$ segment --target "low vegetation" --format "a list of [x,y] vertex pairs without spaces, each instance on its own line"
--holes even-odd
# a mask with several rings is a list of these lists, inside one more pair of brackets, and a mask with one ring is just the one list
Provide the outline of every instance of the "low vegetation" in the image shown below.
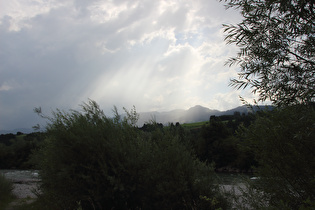
[[44,138],[42,133],[23,134],[19,132],[16,135],[12,134],[0,134],[0,169],[29,169],[34,168],[34,164],[31,157],[32,153],[38,149],[40,145]]
[[142,131],[135,126],[137,115],[135,110],[127,111],[127,118],[121,120],[117,112],[115,118],[111,119],[106,117],[95,102],[90,101],[82,106],[83,112],[72,111],[68,113],[57,111],[47,127],[47,137],[39,153],[39,165],[42,181],[41,191],[43,192],[39,199],[44,200],[52,207],[56,209],[74,209],[79,208],[90,209],[206,209],[227,208],[228,203],[220,193],[218,186],[215,182],[215,175],[212,167],[199,160],[184,141],[179,132],[170,128],[161,129],[157,126],[150,132]]
[[315,208],[315,155],[314,151],[315,145],[315,111],[314,106],[301,105],[303,106],[292,106],[268,112],[261,116],[246,130],[240,138],[244,140],[244,144],[249,148],[251,153],[255,155],[259,167],[256,168],[255,173],[259,178],[252,187],[256,190],[263,193],[264,197],[263,199],[268,201],[269,206],[279,209],[300,209]]
[[[236,113],[232,116],[211,116],[209,122],[182,126],[177,123],[166,127],[154,122],[139,128],[135,127],[138,116],[134,109],[127,111],[127,117],[121,120],[116,110],[115,119],[107,118],[93,100],[82,106],[82,112],[76,111],[64,112],[57,110],[51,118],[44,135],[32,136],[27,141],[28,135],[0,135],[0,167],[15,168],[33,167],[36,162],[42,179],[41,192],[38,200],[28,207],[34,209],[229,209],[233,201],[234,209],[315,209],[315,140],[314,47],[315,22],[314,1],[309,0],[299,1],[275,0],[271,1],[251,0],[222,0],[227,7],[237,9],[243,17],[240,23],[224,25],[227,43],[236,45],[240,49],[235,57],[228,60],[229,65],[240,65],[239,79],[232,79],[230,85],[239,89],[251,87],[254,93],[258,94],[260,101],[269,100],[278,107],[273,110],[262,111],[255,114],[243,115]],[[222,168],[240,171],[252,171],[257,179],[241,189],[241,197],[224,195],[216,184],[214,169],[221,170]],[[0,176],[0,205],[2,209],[11,198],[12,184]]]
[[6,178],[3,174],[0,173],[0,209],[5,209],[5,208],[14,198],[13,191],[12,193],[13,187],[13,185],[11,181],[7,179]]
[[182,127],[190,129],[198,129],[202,127],[203,126],[207,125],[209,122],[210,121],[203,121],[203,122],[187,123],[182,124]]
[[[134,109],[127,111],[127,118],[121,119],[116,111],[116,118],[107,118],[94,101],[82,105],[82,111],[74,111],[64,112],[57,110],[49,122],[45,133],[10,135],[11,139],[0,142],[3,148],[22,148],[14,144],[27,145],[33,142],[33,150],[27,149],[24,161],[20,161],[22,166],[28,164],[41,170],[42,186],[38,201],[28,205],[24,204],[21,208],[44,209],[105,209],[109,208],[128,209],[158,209],[162,208],[189,209],[202,209],[229,208],[232,204],[242,209],[254,208],[259,209],[268,208],[309,209],[314,207],[315,193],[314,176],[315,172],[314,139],[315,112],[313,105],[300,105],[268,110],[264,110],[248,115],[238,113],[228,116],[211,116],[208,122],[199,123],[182,126],[178,123],[167,126],[153,122],[139,128],[135,126],[138,116]],[[230,197],[220,191],[215,171],[234,172],[249,172],[259,178],[248,183],[243,190],[242,199]]]

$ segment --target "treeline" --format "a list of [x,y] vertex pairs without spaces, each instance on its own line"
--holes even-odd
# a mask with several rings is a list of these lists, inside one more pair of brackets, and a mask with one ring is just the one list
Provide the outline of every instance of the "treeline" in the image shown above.
[[0,169],[32,169],[36,166],[32,158],[32,154],[38,150],[44,138],[44,133],[35,132],[28,134],[23,134],[22,132],[18,132],[15,134],[10,133],[8,134],[0,134]]
[[254,154],[250,151],[244,149],[244,145],[242,144],[242,140],[238,138],[237,129],[246,128],[253,122],[254,122],[259,112],[246,114],[244,113],[236,112],[232,115],[212,116],[211,115],[208,122],[197,128],[193,127],[188,127],[180,125],[180,123],[171,123],[167,126],[164,126],[160,123],[149,123],[145,124],[139,129],[146,132],[152,132],[157,129],[162,131],[167,127],[174,134],[178,133],[182,141],[192,149],[198,158],[202,161],[214,164],[216,172],[239,172],[252,173],[252,166],[257,166],[257,163],[254,158]]
[[235,111],[234,115],[215,116],[211,116],[208,124],[204,125],[197,134],[197,138],[195,138],[192,142],[194,148],[198,157],[203,161],[211,162],[215,163],[215,167],[217,171],[236,172],[252,172],[252,167],[257,166],[252,153],[244,149],[242,142],[238,135],[238,131],[243,128],[247,128],[255,121],[256,117],[259,113],[254,114],[250,113],[246,115]]
[[[234,115],[212,116],[209,118],[209,122],[204,124],[201,128],[185,128],[177,122],[176,124],[171,123],[165,127],[162,123],[147,123],[138,129],[147,133],[151,133],[157,130],[164,132],[168,130],[174,135],[179,134],[181,141],[194,150],[197,157],[202,161],[215,164],[215,168],[217,171],[240,172],[250,172],[254,162],[252,155],[249,155],[247,151],[242,150],[240,143],[236,135],[236,131],[239,126],[243,126],[247,127],[255,120],[255,115],[251,113],[247,114],[235,112]],[[45,133],[41,132],[35,132],[28,134],[24,134],[20,131],[15,134],[0,134],[0,169],[31,169],[35,167],[35,164],[33,156],[40,147],[45,137]]]
[[[239,201],[239,210],[249,206],[262,208],[266,205],[280,209],[294,209],[314,207],[315,190],[314,179],[315,157],[314,153],[315,143],[315,108],[314,104],[292,106],[257,112],[247,115],[238,113],[228,116],[210,116],[209,122],[198,128],[182,126],[178,123],[165,126],[155,122],[147,123],[139,129],[136,125],[138,115],[135,110],[127,111],[127,117],[122,119],[117,113],[114,118],[107,118],[94,101],[82,105],[84,111],[54,112],[45,133],[19,134],[1,135],[1,168],[21,168],[34,167],[39,170],[42,181],[41,192],[38,203],[50,209],[141,209],[215,209],[219,208],[228,209]],[[232,172],[253,172],[259,179],[250,185],[239,200],[229,197],[220,190],[214,170]]]

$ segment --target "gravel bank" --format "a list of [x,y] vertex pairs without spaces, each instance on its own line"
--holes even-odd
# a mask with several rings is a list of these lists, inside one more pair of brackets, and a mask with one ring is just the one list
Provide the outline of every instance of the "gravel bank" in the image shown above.
[[26,182],[24,183],[14,183],[13,185],[14,187],[13,192],[16,197],[21,199],[22,198],[37,198],[37,197],[34,192],[37,190],[38,190],[39,184],[38,182]]
[[16,197],[20,199],[27,198],[35,198],[37,197],[34,192],[39,189],[38,188],[40,183],[40,179],[38,177],[38,171],[22,170],[2,170],[1,173],[3,173],[6,178],[11,181],[12,181],[14,189],[13,190],[14,195],[16,195]]

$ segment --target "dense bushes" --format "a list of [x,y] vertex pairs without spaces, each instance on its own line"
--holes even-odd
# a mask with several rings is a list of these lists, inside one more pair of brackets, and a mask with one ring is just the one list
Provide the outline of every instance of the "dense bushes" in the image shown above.
[[0,209],[4,209],[9,202],[13,199],[13,195],[12,190],[13,190],[13,186],[12,182],[6,179],[4,175],[0,173]]
[[296,209],[309,206],[315,207],[315,121],[315,111],[313,106],[300,105],[278,109],[260,116],[255,122],[244,134],[244,142],[252,153],[254,154],[260,166],[255,169],[259,178],[252,187],[257,190],[261,191],[265,197],[264,199],[268,201],[269,205],[281,209]]
[[199,208],[212,209],[219,207],[226,207],[223,197],[219,193],[218,187],[214,183],[213,169],[196,159],[189,148],[181,143],[183,135],[175,134],[170,130],[157,128],[149,133],[141,131],[133,126],[138,117],[134,110],[127,112],[127,118],[121,120],[117,113],[115,118],[111,119],[106,117],[95,102],[90,101],[82,106],[83,112],[72,111],[67,113],[56,110],[47,127],[47,138],[43,147],[40,152],[40,167],[41,171],[43,199],[50,202],[50,206],[60,209],[76,209],[79,205],[84,209],[185,209]]
[[253,160],[253,156],[251,152],[243,148],[241,140],[237,137],[236,132],[238,127],[247,128],[255,119],[255,115],[251,113],[247,115],[243,114],[241,115],[238,111],[233,114],[235,115],[213,116],[210,117],[209,123],[205,124],[197,130],[195,129],[190,131],[190,143],[194,149],[196,153],[198,158],[203,161],[211,162],[215,163],[215,167],[217,171],[235,171],[250,172],[253,165],[257,163]]
[[4,134],[0,135],[0,169],[28,169],[33,168],[34,164],[30,161],[32,152],[38,148],[41,142],[42,138],[42,134],[40,133],[22,134],[18,131],[17,135],[11,134]]

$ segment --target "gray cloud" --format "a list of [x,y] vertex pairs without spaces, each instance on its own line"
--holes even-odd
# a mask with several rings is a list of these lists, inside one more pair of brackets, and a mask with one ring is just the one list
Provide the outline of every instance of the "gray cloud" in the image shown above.
[[[163,111],[178,108],[188,108],[197,104],[217,109],[232,108],[240,104],[237,95],[240,93],[230,89],[227,85],[229,79],[237,71],[223,66],[225,60],[235,52],[234,47],[224,45],[221,23],[234,22],[240,18],[236,11],[226,11],[220,2],[203,0],[195,1],[126,1],[84,1],[80,0],[52,1],[13,0],[5,3],[1,10],[0,21],[0,122],[0,130],[22,127],[31,127],[39,120],[31,109],[40,106],[49,113],[52,109],[59,108],[63,109],[78,108],[78,104],[90,98],[97,101],[108,115],[114,105],[129,107],[135,105],[138,111]],[[236,98],[232,100],[226,100],[224,96]]]

